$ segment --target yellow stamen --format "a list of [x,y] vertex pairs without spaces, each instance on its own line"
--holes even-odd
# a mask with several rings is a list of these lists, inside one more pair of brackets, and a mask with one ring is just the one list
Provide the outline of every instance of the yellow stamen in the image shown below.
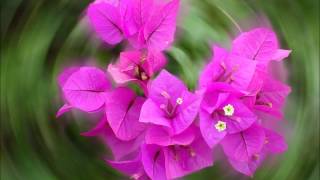
[[143,80],[147,80],[148,78],[148,77],[145,72],[142,72],[141,75],[141,79]]

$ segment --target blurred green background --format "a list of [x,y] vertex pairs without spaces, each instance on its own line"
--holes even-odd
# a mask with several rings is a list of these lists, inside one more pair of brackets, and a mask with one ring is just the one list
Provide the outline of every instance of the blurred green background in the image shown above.
[[[105,150],[98,141],[81,137],[79,133],[87,130],[90,125],[87,117],[78,112],[69,113],[58,119],[55,118],[55,113],[62,104],[56,81],[57,75],[65,66],[88,62],[84,59],[97,59],[90,64],[97,64],[103,68],[118,55],[122,45],[111,48],[90,37],[85,22],[82,17],[89,0],[1,0],[1,155],[1,180],[22,179],[42,180],[57,179],[124,179],[121,175],[107,167],[100,158]],[[195,88],[198,72],[210,55],[210,43],[220,43],[227,47],[234,36],[239,33],[234,22],[238,23],[244,31],[251,27],[268,24],[273,27],[277,33],[283,48],[288,48],[293,50],[290,58],[285,61],[285,65],[288,70],[288,82],[292,87],[293,91],[290,96],[286,110],[286,127],[289,149],[285,154],[274,157],[277,161],[273,164],[268,163],[259,169],[253,179],[273,179],[277,180],[294,179],[319,179],[319,39],[319,0],[270,0],[266,1],[242,0],[182,0],[183,4],[181,8],[176,44],[167,52],[170,59],[168,69],[184,79],[190,88]],[[229,167],[218,162],[215,166],[190,176],[185,179],[244,179],[248,178],[236,173],[230,173]]]

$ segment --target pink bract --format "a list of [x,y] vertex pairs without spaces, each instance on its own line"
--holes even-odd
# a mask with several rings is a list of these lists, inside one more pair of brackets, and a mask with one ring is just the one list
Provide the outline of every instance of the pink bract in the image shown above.
[[128,141],[133,139],[142,133],[145,129],[145,124],[139,122],[139,117],[141,108],[146,98],[141,97],[137,97],[131,89],[123,87],[120,87],[111,92],[108,98],[106,105],[107,105],[106,112],[106,116],[110,126],[117,138],[124,141]]
[[76,108],[86,112],[94,112],[100,109],[104,106],[106,99],[107,93],[110,89],[111,85],[107,78],[105,73],[99,69],[94,67],[81,67],[77,68],[71,68],[64,71],[59,77],[59,85],[63,92],[64,97],[66,100],[66,104],[58,111],[57,116],[59,116],[65,112],[66,112],[72,108]]
[[142,107],[140,117],[140,122],[149,123],[166,127],[170,128],[174,134],[179,134],[191,125],[195,118],[197,114],[200,102],[200,99],[194,94],[189,92],[181,80],[176,77],[168,72],[164,70],[162,70],[155,80],[153,80],[149,87],[149,97],[146,101]]
[[[200,73],[198,86],[195,92],[190,91],[183,81],[176,76],[163,69],[167,62],[163,51],[169,48],[174,41],[177,17],[180,4],[180,0],[96,0],[90,4],[87,10],[87,14],[90,25],[99,38],[108,44],[115,45],[126,39],[128,43],[119,44],[121,51],[120,56],[115,63],[108,65],[107,72],[114,80],[114,88],[110,83],[104,70],[88,66],[68,68],[59,75],[58,83],[63,95],[65,102],[57,113],[57,117],[74,108],[88,113],[101,112],[96,115],[102,115],[101,119],[91,130],[80,134],[87,137],[98,137],[111,150],[112,156],[106,154],[105,160],[108,165],[132,179],[146,179],[161,180],[181,178],[192,173],[213,165],[213,151],[219,144],[234,170],[251,177],[256,170],[270,154],[283,153],[288,148],[283,136],[270,129],[265,128],[270,121],[269,117],[282,119],[284,103],[291,90],[290,87],[279,81],[268,72],[270,61],[280,61],[287,57],[291,51],[280,49],[275,33],[271,30],[266,28],[258,28],[240,34],[232,43],[231,50],[227,50],[215,44],[212,49],[213,57]],[[139,86],[131,86],[133,82]]]

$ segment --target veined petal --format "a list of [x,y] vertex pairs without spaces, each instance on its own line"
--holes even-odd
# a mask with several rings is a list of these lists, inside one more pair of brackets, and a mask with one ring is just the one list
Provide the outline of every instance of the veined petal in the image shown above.
[[202,169],[213,165],[213,160],[212,151],[206,144],[201,137],[197,137],[191,145],[185,146],[173,146],[165,147],[164,150],[166,169],[167,179],[173,179],[181,177],[197,171]]
[[221,131],[215,128],[216,123],[221,119],[215,118],[214,120],[211,115],[205,111],[201,110],[203,111],[200,111],[200,127],[201,133],[208,146],[212,148],[216,145],[224,138],[227,133],[227,131],[228,125],[225,130]]
[[251,157],[255,154],[259,154],[261,151],[263,147],[265,138],[265,134],[263,128],[256,124],[253,124],[251,127],[244,131],[234,134],[228,134],[221,142],[224,152],[228,157],[229,158],[239,161],[249,161]]
[[144,103],[145,99],[141,97],[137,97],[131,89],[120,87],[113,91],[108,98],[107,102],[106,115],[109,123],[116,136],[121,140],[125,140],[126,141],[131,140],[137,137],[145,128],[145,124],[140,122],[139,121],[139,117],[141,108],[143,103]]
[[154,12],[146,23],[144,27],[144,31],[143,33],[145,41],[148,47],[151,49],[159,50],[160,51],[165,49],[171,44],[174,39],[174,35],[176,28],[176,19],[178,11],[179,4],[180,0],[172,0],[165,5],[161,7],[156,7]]
[[168,179],[166,177],[165,160],[164,155],[160,146],[154,145],[142,145],[141,148],[141,160],[145,170],[148,175],[151,179],[158,180],[164,180]]
[[201,100],[198,96],[194,94],[187,91],[184,91],[181,97],[183,101],[183,103],[182,103],[177,111],[177,116],[173,119],[171,124],[174,132],[176,134],[178,134],[182,132],[186,129],[192,124],[196,117],[198,113]]
[[96,3],[92,3],[89,7],[87,12],[90,22],[98,36],[104,40],[106,42],[113,45],[119,43],[123,38],[123,34],[121,26],[121,21],[120,14],[118,8],[108,3],[101,1],[103,2]]
[[164,112],[160,109],[159,105],[153,102],[153,100],[149,99],[147,99],[143,105],[142,107],[139,121],[141,122],[164,126],[169,127],[171,127],[170,120],[166,118]]
[[65,97],[68,102],[68,104],[75,108],[77,108],[83,111],[90,112],[96,111],[102,107],[105,103],[106,96],[106,92],[110,89],[111,85],[108,81],[104,72],[97,68],[93,67],[81,67],[70,75],[68,79],[64,84],[62,89]]
[[163,127],[159,126],[152,126],[148,128],[145,138],[146,144],[155,144],[163,146],[176,145],[187,145],[191,143],[194,140],[195,136],[194,128],[189,128],[180,134],[173,135],[175,134],[170,133],[170,129],[167,129]]

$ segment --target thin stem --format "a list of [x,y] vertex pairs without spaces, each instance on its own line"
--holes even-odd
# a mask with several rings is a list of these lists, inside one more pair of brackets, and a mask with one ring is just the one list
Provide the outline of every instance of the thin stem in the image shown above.
[[229,18],[231,22],[235,25],[239,32],[242,33],[242,30],[240,26],[235,20],[232,16],[219,6],[217,4],[216,6],[223,14]]

